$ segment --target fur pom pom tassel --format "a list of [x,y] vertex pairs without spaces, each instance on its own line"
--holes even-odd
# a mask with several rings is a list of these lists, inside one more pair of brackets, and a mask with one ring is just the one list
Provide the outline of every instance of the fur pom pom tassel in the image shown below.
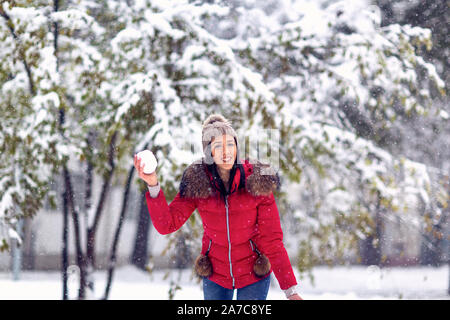
[[196,274],[200,277],[209,277],[212,273],[212,265],[210,260],[207,256],[203,255],[200,255],[196,258],[195,263],[195,270]]
[[264,254],[260,254],[256,260],[253,269],[255,273],[258,277],[262,277],[266,275],[270,271],[271,267],[270,261],[269,260]]

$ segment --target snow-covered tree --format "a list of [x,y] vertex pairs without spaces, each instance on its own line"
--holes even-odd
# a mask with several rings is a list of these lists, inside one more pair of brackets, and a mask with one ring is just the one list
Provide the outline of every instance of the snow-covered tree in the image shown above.
[[[2,2],[0,9],[0,37],[2,41],[0,73],[0,111],[1,117],[0,128],[0,164],[0,240],[2,249],[8,249],[11,237],[17,237],[16,229],[18,220],[33,216],[42,205],[49,190],[49,183],[55,168],[68,153],[67,145],[62,140],[58,131],[58,109],[61,104],[60,94],[61,90],[54,53],[52,30],[48,29],[48,17],[52,9],[45,5],[31,8],[17,0],[14,6],[7,2]],[[49,198],[54,202],[54,196]]]
[[[400,142],[409,138],[404,123],[413,118],[425,118],[431,111],[444,118],[446,113],[432,106],[431,92],[444,93],[444,84],[432,64],[424,61],[419,49],[432,47],[430,30],[417,27],[395,25],[381,26],[380,10],[366,1],[287,1],[268,1],[261,5],[250,1],[236,1],[232,11],[233,20],[225,19],[211,23],[216,33],[227,39],[242,62],[258,72],[283,107],[278,114],[270,118],[281,118],[282,143],[280,152],[283,172],[290,181],[300,181],[301,194],[291,195],[292,202],[298,202],[298,208],[292,208],[300,226],[296,230],[305,237],[300,243],[300,269],[304,270],[320,261],[333,261],[344,254],[348,246],[356,248],[359,240],[368,238],[376,232],[376,216],[381,214],[400,213],[414,207],[411,198],[424,200],[430,207],[430,177],[422,164],[410,161],[396,151]],[[409,219],[410,225],[418,225],[412,215]],[[445,204],[446,191],[441,188]],[[270,120],[263,125],[272,125]]]
[[[87,83],[95,72],[94,66],[100,61],[101,56],[87,38],[99,36],[102,30],[86,12],[90,2],[78,1],[78,8],[71,7],[69,3],[55,2],[29,1],[2,2],[0,31],[4,46],[1,51],[2,57],[2,104],[2,136],[0,140],[6,150],[1,154],[5,168],[3,177],[1,218],[2,227],[8,226],[13,231],[18,219],[31,216],[42,207],[44,201],[55,199],[57,195],[49,192],[49,186],[63,166],[65,186],[63,195],[64,201],[70,200],[69,204],[75,226],[75,233],[78,261],[82,265],[83,256],[81,249],[82,242],[78,216],[79,210],[73,200],[73,189],[71,185],[68,164],[70,158],[83,159],[86,145],[84,120],[95,86]],[[8,237],[3,237],[5,248],[8,244]]]
[[[402,154],[407,157],[423,163],[434,168],[437,175],[445,179],[445,172],[448,180],[448,173],[450,169],[450,148],[448,138],[450,131],[449,120],[450,106],[448,94],[443,97],[435,91],[430,91],[433,102],[428,117],[414,117],[405,122],[404,130],[409,138],[398,146]],[[430,29],[433,43],[431,50],[425,50],[417,48],[425,60],[434,64],[438,73],[444,81],[447,89],[449,81],[448,67],[449,63],[448,28],[448,16],[443,15],[448,6],[447,1],[389,1],[380,0],[376,1],[382,10],[382,25],[396,24],[418,26]],[[445,231],[448,219],[436,218],[429,221],[439,220],[426,230],[423,249],[421,255],[421,263],[428,264],[439,264],[443,259],[440,245],[445,241],[445,236],[439,236]],[[441,216],[437,214],[435,218]]]

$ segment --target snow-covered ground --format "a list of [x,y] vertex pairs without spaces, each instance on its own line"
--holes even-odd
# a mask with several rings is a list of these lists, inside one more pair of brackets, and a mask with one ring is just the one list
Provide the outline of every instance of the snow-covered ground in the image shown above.
[[[447,294],[448,276],[448,266],[436,268],[427,267],[389,268],[351,266],[349,267],[316,267],[313,271],[316,285],[312,285],[308,278],[300,280],[299,291],[301,296],[305,299],[336,299],[340,300],[347,299],[450,299]],[[168,299],[171,282],[176,280],[180,276],[180,272],[174,271],[164,280],[165,271],[155,271],[151,274],[139,270],[131,266],[126,266],[116,270],[113,284],[109,299],[131,299],[135,300],[148,299]],[[0,300],[15,299],[45,299],[56,300],[61,299],[62,289],[61,275],[57,272],[22,272],[19,280],[13,282],[11,273],[0,273]],[[182,270],[180,280],[181,289],[176,291],[174,299],[196,300],[203,299],[201,286],[192,276],[191,270]],[[284,294],[280,289],[275,278],[272,278],[272,285],[269,292],[268,300],[274,300],[285,299]],[[106,277],[104,272],[99,272],[95,274],[96,284],[96,297],[102,297]],[[71,295],[76,297],[76,281],[69,280]]]

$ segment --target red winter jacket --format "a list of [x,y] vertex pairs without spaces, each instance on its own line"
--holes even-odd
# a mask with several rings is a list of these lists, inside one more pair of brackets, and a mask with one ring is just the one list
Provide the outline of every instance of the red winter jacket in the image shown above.
[[[225,288],[241,288],[261,280],[253,273],[253,268],[257,255],[253,250],[249,240],[253,240],[259,250],[268,257],[273,271],[282,290],[297,284],[290,261],[282,241],[283,237],[278,209],[272,192],[279,184],[279,179],[272,168],[258,163],[253,164],[246,160],[242,163],[245,174],[245,189],[238,189],[240,178],[240,169],[236,171],[227,199],[228,205],[228,218],[224,199],[218,195],[211,184],[213,178],[201,159],[188,166],[184,172],[179,191],[172,202],[168,205],[162,189],[156,198],[152,198],[147,191],[146,196],[148,208],[154,226],[159,233],[168,234],[178,230],[187,220],[196,208],[202,219],[204,231],[202,242],[202,255],[207,251],[211,241],[209,256],[213,267],[213,272],[209,279]],[[271,170],[269,175],[266,170]]]

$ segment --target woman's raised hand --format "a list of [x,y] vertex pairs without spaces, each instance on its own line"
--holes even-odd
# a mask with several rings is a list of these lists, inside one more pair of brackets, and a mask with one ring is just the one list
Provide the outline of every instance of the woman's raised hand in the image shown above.
[[143,171],[143,164],[141,164],[141,160],[135,153],[134,158],[134,164],[135,168],[138,173],[139,177],[146,182],[149,186],[153,186],[157,185],[158,181],[156,171],[155,171],[150,174],[145,174]]

